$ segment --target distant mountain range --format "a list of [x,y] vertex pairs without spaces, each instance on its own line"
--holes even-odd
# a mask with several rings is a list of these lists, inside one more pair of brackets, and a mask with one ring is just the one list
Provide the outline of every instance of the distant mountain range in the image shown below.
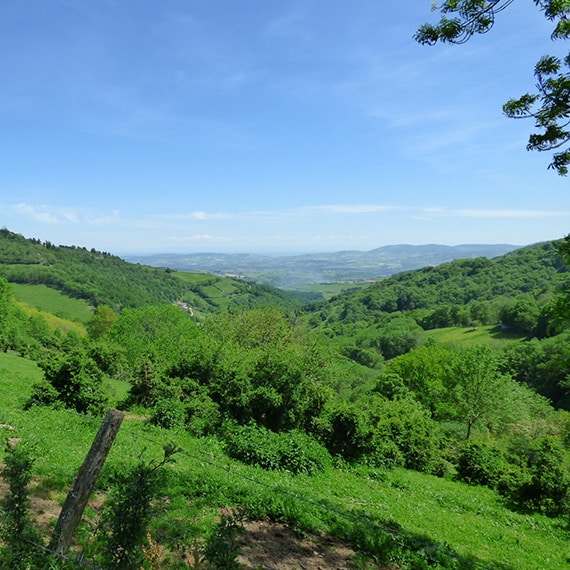
[[287,289],[313,283],[360,282],[368,280],[377,280],[401,272],[451,261],[455,259],[483,257],[492,258],[500,256],[521,247],[507,244],[470,244],[451,246],[434,244],[420,245],[402,245],[383,246],[369,251],[345,251],[287,256],[275,256],[251,254],[234,254],[212,253],[133,255],[123,257],[130,262],[188,272],[201,272],[224,276],[230,276]]

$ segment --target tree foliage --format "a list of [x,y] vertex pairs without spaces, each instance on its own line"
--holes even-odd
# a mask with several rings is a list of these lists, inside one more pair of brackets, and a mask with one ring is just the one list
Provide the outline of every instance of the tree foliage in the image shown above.
[[[548,55],[541,58],[535,66],[536,92],[524,94],[518,98],[511,99],[504,104],[503,111],[510,118],[533,118],[537,132],[530,134],[527,150],[555,151],[549,167],[554,169],[561,175],[567,175],[570,162],[570,150],[567,146],[570,141],[570,54],[563,59]],[[420,44],[433,45],[439,41],[455,44],[465,43],[474,35],[488,32],[493,26],[496,15],[506,9],[515,0],[446,0],[440,3],[433,2],[432,9],[441,13],[441,18],[438,24],[426,23],[419,27],[414,37]],[[570,35],[570,3],[565,0],[534,0],[535,4],[554,25],[554,29],[551,35],[552,39],[567,39]]]

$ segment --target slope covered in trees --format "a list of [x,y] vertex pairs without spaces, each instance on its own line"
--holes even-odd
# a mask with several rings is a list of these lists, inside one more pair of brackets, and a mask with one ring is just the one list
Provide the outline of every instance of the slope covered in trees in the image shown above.
[[[37,360],[43,376],[28,388],[26,406],[32,415],[43,406],[89,416],[100,414],[113,399],[108,387],[121,383],[128,393],[117,405],[142,417],[167,438],[178,432],[208,442],[227,457],[262,469],[288,473],[287,477],[318,477],[339,467],[358,478],[362,472],[380,484],[388,470],[405,469],[487,488],[504,509],[537,517],[564,518],[570,513],[570,413],[570,333],[553,318],[557,290],[566,286],[568,276],[557,243],[544,243],[494,259],[463,260],[398,275],[374,285],[310,307],[306,312],[273,307],[252,308],[248,299],[226,289],[227,283],[201,276],[203,291],[214,304],[214,288],[225,300],[235,294],[235,305],[195,314],[158,299],[118,310],[99,304],[83,335],[51,330],[39,315],[29,316],[14,302],[11,284],[0,276],[0,348]],[[466,322],[476,315],[481,320],[519,330],[519,342],[496,347],[487,344],[451,345],[428,337],[425,329],[460,324],[467,333],[479,325]],[[34,243],[19,254],[56,253],[50,264],[67,280],[86,254],[105,259],[106,255],[55,247]],[[188,275],[163,272],[161,276],[187,286],[197,285]],[[16,254],[7,267],[35,268],[39,263],[16,263]],[[152,275],[154,270],[129,266],[134,275]],[[423,567],[453,568],[434,558]],[[396,561],[394,551],[388,549],[385,565]],[[29,241],[17,236],[8,238],[27,246]],[[105,287],[105,281],[92,281],[91,287]],[[97,290],[102,299],[109,292]]]
[[175,272],[129,263],[112,254],[71,246],[58,246],[35,239],[28,239],[3,228],[0,232],[0,275],[13,283],[43,284],[61,291],[70,296],[88,300],[93,306],[106,305],[117,311],[128,308],[181,301],[200,312],[218,311],[229,308],[264,306],[297,307],[304,303],[301,296],[287,293],[271,287],[229,279],[201,276],[195,280],[189,279],[187,274],[179,275]]
[[513,299],[523,299],[544,307],[555,293],[569,282],[570,277],[559,252],[559,243],[547,242],[520,249],[494,259],[480,258],[459,260],[435,266],[398,274],[363,289],[342,294],[326,303],[312,305],[311,324],[316,325],[323,322],[325,327],[337,323],[377,323],[389,314],[400,313],[412,313],[416,321],[426,328],[467,325],[474,320],[484,324],[492,324],[499,321],[499,312]]

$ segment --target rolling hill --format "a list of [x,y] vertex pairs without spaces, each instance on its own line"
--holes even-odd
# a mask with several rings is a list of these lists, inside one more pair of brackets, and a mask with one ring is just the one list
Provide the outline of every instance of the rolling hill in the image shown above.
[[32,285],[44,285],[60,291],[68,296],[86,300],[93,306],[106,305],[118,312],[122,309],[164,303],[183,302],[200,314],[240,308],[250,308],[269,305],[285,308],[301,307],[310,298],[306,295],[288,293],[272,287],[230,278],[222,278],[210,275],[183,273],[128,262],[115,255],[73,246],[58,246],[35,239],[29,239],[3,228],[0,232],[0,275],[13,283]]
[[430,244],[426,245],[392,245],[380,247],[369,251],[346,251],[288,256],[274,256],[247,254],[200,253],[196,254],[169,254],[124,256],[129,261],[155,267],[170,268],[182,271],[194,271],[212,273],[218,275],[238,275],[245,279],[287,289],[294,289],[310,283],[331,283],[353,281],[376,280],[401,272],[439,264],[461,258],[487,257],[493,258],[517,249],[519,246],[505,244],[487,245],[462,245],[452,246]]

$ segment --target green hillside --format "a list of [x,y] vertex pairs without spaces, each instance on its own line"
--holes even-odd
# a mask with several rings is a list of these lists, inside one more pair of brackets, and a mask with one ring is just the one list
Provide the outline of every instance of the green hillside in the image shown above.
[[[295,536],[309,538],[316,549],[326,553],[335,536],[344,545],[354,547],[361,557],[351,568],[372,570],[429,568],[527,570],[560,570],[567,567],[569,551],[566,532],[558,520],[541,515],[519,513],[509,510],[498,495],[489,489],[398,468],[392,470],[333,468],[312,475],[266,470],[230,459],[215,438],[196,438],[185,432],[153,427],[138,416],[130,415],[125,419],[105,465],[79,535],[85,538],[96,521],[97,506],[119,472],[133,467],[141,455],[148,461],[162,456],[162,445],[174,442],[181,450],[173,464],[167,468],[168,482],[150,524],[151,532],[173,554],[162,559],[160,568],[184,568],[183,557],[201,544],[202,537],[215,530],[219,506],[241,510],[250,517],[262,518],[267,529],[274,524],[278,530],[276,541],[283,544],[287,527],[293,529]],[[75,474],[85,457],[100,423],[98,419],[47,408],[22,409],[34,383],[41,379],[41,370],[30,360],[0,353],[0,392],[4,401],[0,418],[0,434],[32,442],[35,460],[34,473],[43,483],[32,491],[44,518],[49,514],[47,499],[62,502]],[[301,565],[304,561],[301,550],[292,545],[289,555]],[[260,536],[246,532],[241,543],[254,543]],[[229,550],[231,534],[217,547]],[[74,548],[85,548],[84,538],[80,539]],[[325,555],[321,554],[321,567],[325,568]],[[284,528],[273,521],[287,522]],[[282,561],[274,558],[275,568]],[[51,529],[44,530],[47,540]]]
[[[560,288],[570,283],[570,276],[562,258],[558,253],[557,242],[548,242],[523,248],[493,259],[481,258],[458,260],[398,274],[359,290],[340,294],[329,302],[313,307],[316,317],[328,323],[359,320],[373,322],[390,313],[416,311],[424,320],[437,309],[442,314],[441,306],[464,310],[461,316],[450,316],[447,322],[437,323],[439,327],[466,324],[471,320],[488,320],[485,313],[492,312],[507,299],[527,295],[538,301],[547,299]],[[491,319],[497,315],[490,314]]]
[[[190,556],[195,568],[239,568],[237,553],[258,541],[252,527],[282,525],[321,545],[337,542],[354,552],[352,561],[329,566],[383,570],[500,568],[504,570],[562,568],[568,564],[567,525],[570,510],[570,331],[567,327],[568,276],[558,243],[540,244],[493,259],[461,260],[404,274],[303,307],[302,300],[267,287],[230,279],[134,266],[110,255],[72,247],[55,247],[4,231],[2,241],[8,263],[0,264],[0,392],[3,396],[0,429],[22,440],[21,450],[36,460],[34,474],[44,497],[63,503],[65,487],[76,471],[105,412],[111,405],[127,414],[124,425],[98,483],[98,493],[73,546],[99,568],[117,568],[122,555],[132,557],[125,568],[184,568]],[[41,535],[12,535],[14,503],[2,502],[0,566],[65,570],[74,566],[45,552]],[[8,466],[21,453],[7,448],[2,457]],[[120,284],[132,281],[129,298]],[[239,542],[240,527],[249,535]],[[20,456],[18,465],[33,465]]]
[[[272,287],[247,283],[234,279],[192,274],[186,274],[129,263],[112,254],[71,246],[58,246],[35,239],[28,239],[3,228],[0,232],[0,275],[14,284],[43,285],[61,292],[70,297],[85,300],[92,306],[106,305],[117,311],[126,308],[153,305],[159,303],[184,302],[199,314],[223,310],[270,305],[286,308],[298,307],[306,303],[307,297],[283,292]],[[25,303],[33,290],[18,289],[17,293]],[[60,302],[52,296],[54,303],[53,312],[57,314]]]

